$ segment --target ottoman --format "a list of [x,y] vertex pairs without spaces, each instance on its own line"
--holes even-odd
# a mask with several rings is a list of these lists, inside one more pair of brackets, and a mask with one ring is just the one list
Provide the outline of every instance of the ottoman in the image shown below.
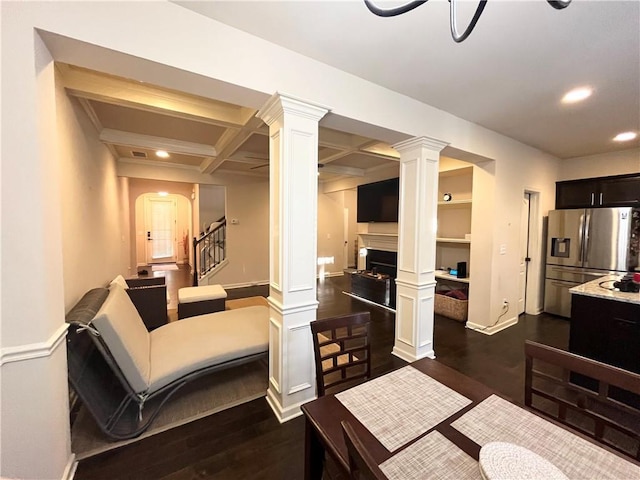
[[227,294],[221,285],[203,285],[205,286],[187,287],[178,290],[178,318],[180,319],[215,312],[224,311]]

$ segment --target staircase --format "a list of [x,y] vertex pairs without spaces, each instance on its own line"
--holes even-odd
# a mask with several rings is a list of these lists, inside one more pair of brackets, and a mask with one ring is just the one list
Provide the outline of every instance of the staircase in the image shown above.
[[206,283],[206,279],[214,274],[227,263],[226,256],[226,219],[223,217],[216,222],[214,222],[208,231],[204,233],[198,238],[193,239],[194,268],[193,279],[193,286],[197,286],[202,283]]

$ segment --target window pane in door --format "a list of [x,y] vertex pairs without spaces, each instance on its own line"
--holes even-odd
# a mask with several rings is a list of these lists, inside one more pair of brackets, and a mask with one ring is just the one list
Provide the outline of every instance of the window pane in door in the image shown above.
[[174,247],[172,227],[172,206],[171,202],[161,201],[162,202],[154,201],[151,204],[152,237],[153,241],[152,258],[156,259],[170,257],[174,257]]

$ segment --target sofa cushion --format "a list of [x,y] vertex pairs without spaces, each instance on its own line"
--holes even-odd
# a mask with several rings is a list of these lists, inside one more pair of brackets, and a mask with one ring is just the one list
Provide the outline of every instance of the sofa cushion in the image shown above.
[[149,383],[149,393],[154,392],[186,374],[214,365],[253,354],[267,352],[269,345],[269,308],[261,305],[191,317],[165,325],[151,332],[151,371]]
[[149,386],[150,368],[150,336],[139,314],[125,290],[116,284],[110,286],[108,297],[92,321],[93,326],[97,329],[129,384],[134,391],[138,393],[146,391]]
[[118,276],[114,278],[115,279],[111,281],[110,286],[111,286],[115,284],[120,286],[125,290],[129,288],[129,286],[126,281],[122,275],[118,275]]

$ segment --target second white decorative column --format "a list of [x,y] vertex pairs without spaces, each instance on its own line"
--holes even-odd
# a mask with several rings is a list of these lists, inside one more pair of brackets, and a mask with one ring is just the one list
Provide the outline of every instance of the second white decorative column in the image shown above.
[[301,414],[299,406],[315,397],[315,377],[310,322],[316,319],[317,305],[316,291],[317,213],[317,194],[318,122],[328,112],[326,108],[276,93],[256,115],[269,125],[270,147],[270,269],[269,381],[267,400],[280,421],[284,422]]
[[424,136],[392,145],[400,154],[400,191],[398,237],[398,256],[395,341],[392,353],[409,362],[425,357],[434,358],[433,338],[435,279],[435,257],[437,218],[437,199],[438,175],[440,152],[447,144]]

